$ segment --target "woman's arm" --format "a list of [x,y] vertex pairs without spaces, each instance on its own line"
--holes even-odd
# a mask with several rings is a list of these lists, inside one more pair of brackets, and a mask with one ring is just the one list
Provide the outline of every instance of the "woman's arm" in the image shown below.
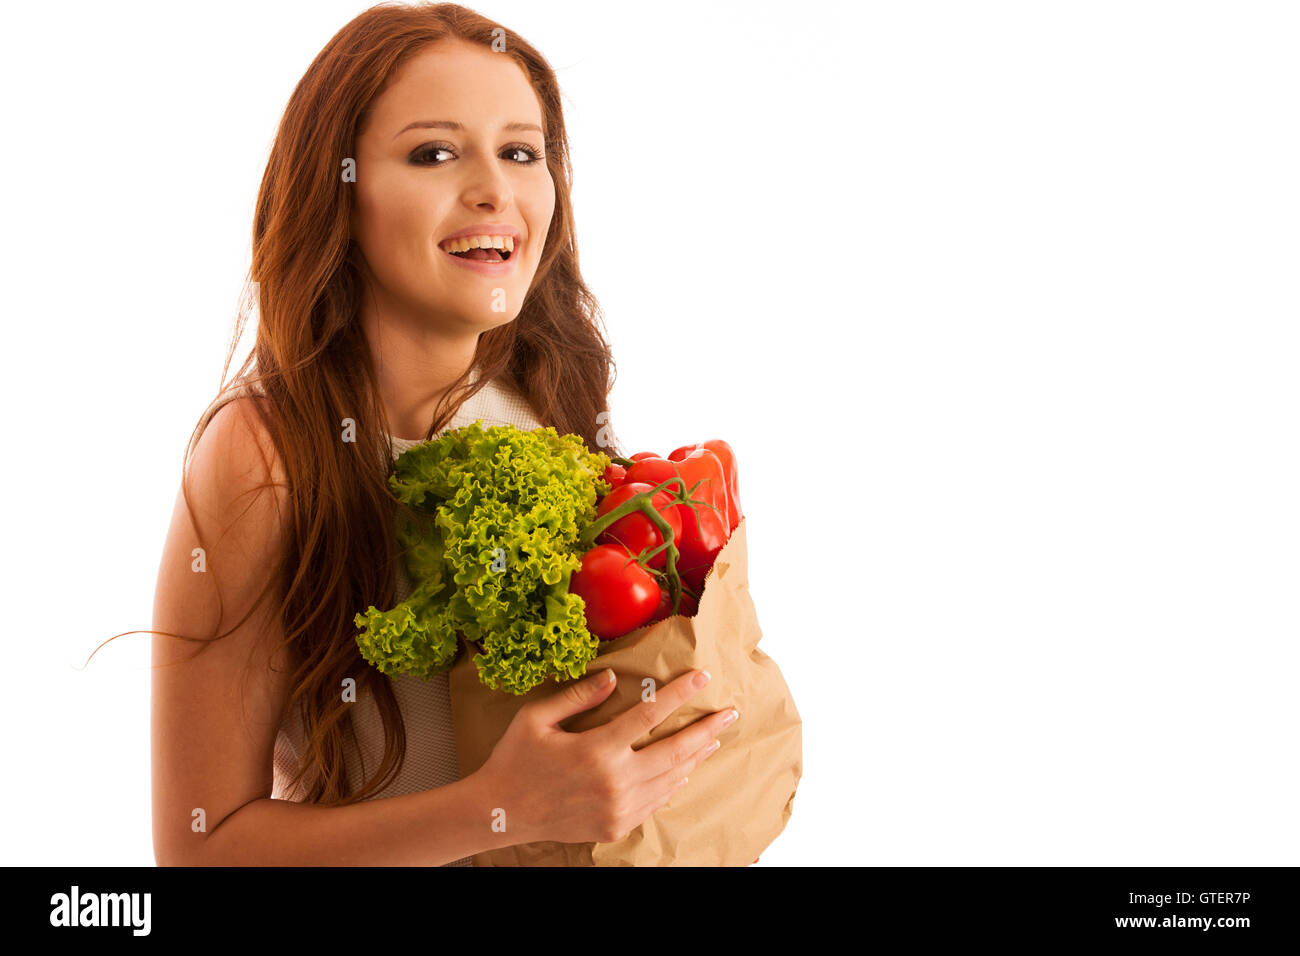
[[[268,653],[283,641],[273,592],[244,624],[192,658],[198,643],[159,635],[153,637],[152,722],[153,835],[156,861],[161,865],[250,865],[439,864],[525,839],[523,835],[492,830],[491,790],[481,774],[435,790],[339,807],[324,807],[271,798],[277,718],[289,693],[290,667],[282,648],[275,653],[275,667],[267,668]],[[288,510],[287,486],[280,460],[248,400],[237,399],[222,408],[209,423],[191,460],[190,499],[202,536],[206,570],[193,569],[199,536],[179,492],[163,553],[155,599],[153,629],[200,637],[211,634],[220,591],[223,631],[245,614],[265,584],[284,544],[282,521]],[[256,490],[273,475],[276,488]]]
[[259,798],[232,812],[206,840],[196,842],[172,860],[158,854],[158,864],[253,866],[347,866],[352,865],[437,866],[484,851],[527,841],[523,835],[493,831],[492,789],[478,773],[456,782],[429,790],[338,807],[325,807],[277,799]]

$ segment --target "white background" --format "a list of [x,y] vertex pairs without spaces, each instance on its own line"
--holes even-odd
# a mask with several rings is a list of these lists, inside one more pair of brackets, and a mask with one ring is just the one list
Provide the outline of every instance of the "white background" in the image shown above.
[[[1290,3],[1093,2],[644,4],[493,2],[477,7],[533,42],[556,68],[566,96],[582,269],[604,307],[620,375],[611,399],[617,435],[635,451],[723,436],[738,450],[763,648],[780,664],[804,720],[804,774],[789,823],[759,864],[1297,865],[1296,790],[1300,457],[1297,453],[1297,255],[1300,251],[1300,15]],[[191,427],[216,390],[248,257],[253,203],[280,113],[311,58],[365,3],[29,4],[8,13],[3,37],[6,307],[4,584],[8,659],[2,852],[6,864],[151,865],[148,635],[121,637],[81,667],[100,640],[151,623],[154,580]]]

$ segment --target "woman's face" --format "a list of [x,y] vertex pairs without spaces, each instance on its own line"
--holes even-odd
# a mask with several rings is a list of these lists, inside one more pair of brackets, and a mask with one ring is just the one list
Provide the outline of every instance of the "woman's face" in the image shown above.
[[[540,104],[523,71],[509,56],[459,41],[443,41],[420,52],[401,69],[375,103],[358,136],[352,233],[373,276],[372,292],[384,317],[424,325],[437,322],[443,332],[462,327],[469,332],[481,332],[515,319],[537,269],[555,204],[554,184],[546,164]],[[444,240],[467,229],[484,236],[513,236],[514,249],[504,264],[471,262],[443,250]]]

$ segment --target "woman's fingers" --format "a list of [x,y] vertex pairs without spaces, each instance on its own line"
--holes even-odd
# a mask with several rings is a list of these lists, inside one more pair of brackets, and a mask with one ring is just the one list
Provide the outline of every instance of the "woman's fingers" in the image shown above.
[[652,779],[659,777],[690,761],[704,748],[715,741],[718,735],[734,721],[735,709],[729,708],[709,715],[665,738],[635,752],[635,758],[639,764],[639,773]]
[[689,775],[702,763],[720,749],[719,741],[713,740],[693,754],[689,759],[670,768],[647,782],[644,791],[645,801],[639,814],[643,819],[651,815],[654,811],[667,804],[682,786],[689,784]]
[[567,683],[549,696],[523,705],[546,726],[553,726],[573,715],[593,708],[608,698],[615,684],[615,675],[613,669],[603,669],[597,673],[585,675],[584,679]]
[[653,700],[639,702],[600,727],[587,732],[606,738],[609,742],[622,747],[629,747],[661,723],[675,710],[705,686],[708,681],[707,671],[692,671],[674,680],[657,690]]

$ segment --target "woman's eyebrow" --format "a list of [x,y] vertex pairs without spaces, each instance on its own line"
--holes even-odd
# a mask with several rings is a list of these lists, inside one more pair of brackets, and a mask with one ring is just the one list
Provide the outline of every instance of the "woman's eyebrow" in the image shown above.
[[[459,131],[463,131],[465,127],[459,122],[443,120],[424,120],[412,122],[397,133],[394,138],[409,130],[419,128],[442,128]],[[519,122],[507,123],[502,127],[503,131],[535,131],[541,133],[541,128],[535,124]]]

